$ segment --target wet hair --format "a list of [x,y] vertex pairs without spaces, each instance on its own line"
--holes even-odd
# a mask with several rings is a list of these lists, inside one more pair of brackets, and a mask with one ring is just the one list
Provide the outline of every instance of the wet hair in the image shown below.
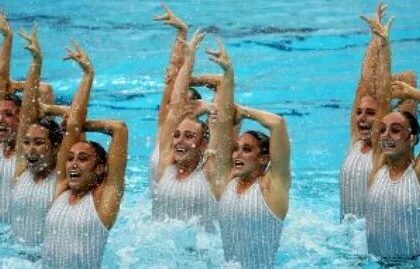
[[197,122],[201,125],[202,131],[202,137],[203,139],[208,141],[210,137],[210,132],[208,123],[203,121],[197,120]]
[[270,139],[270,137],[260,131],[250,130],[251,131],[247,131],[243,134],[248,134],[252,136],[257,140],[260,150],[261,154],[265,155],[269,155]]
[[15,94],[7,94],[4,98],[3,100],[5,101],[9,101],[13,103],[18,107],[20,108],[22,103],[22,101],[20,97]]
[[412,134],[415,138],[414,143],[415,146],[419,141],[419,137],[420,127],[418,122],[415,116],[413,116],[410,112],[404,111],[401,112],[401,114],[408,120],[411,131],[411,136]]
[[94,149],[96,156],[96,164],[99,164],[106,165],[107,161],[107,153],[105,149],[104,149],[102,145],[94,141],[86,140],[81,140],[83,141],[79,141],[90,145]]
[[194,88],[192,87],[190,87],[189,90],[191,93],[191,99],[194,100],[201,100],[202,98],[201,94]]
[[63,139],[63,131],[59,124],[56,122],[50,117],[44,117],[42,118],[37,120],[34,124],[38,125],[48,130],[48,136],[51,142],[52,146],[56,147],[60,146],[61,143]]

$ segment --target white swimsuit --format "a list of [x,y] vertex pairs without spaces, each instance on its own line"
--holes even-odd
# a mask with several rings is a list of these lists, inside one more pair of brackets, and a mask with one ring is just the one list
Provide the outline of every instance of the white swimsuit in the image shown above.
[[103,253],[106,243],[109,231],[103,224],[99,218],[94,203],[92,193],[86,194],[79,202],[74,205],[69,204],[70,191],[66,191],[59,196],[54,202],[47,215],[46,222],[45,237],[42,250],[43,266],[45,268],[77,269],[100,268]]
[[154,219],[163,220],[169,218],[177,219],[187,221],[194,217],[197,217],[200,224],[204,226],[209,231],[214,230],[214,222],[216,218],[216,202],[211,192],[209,183],[201,167],[198,168],[189,175],[188,178],[181,180],[176,179],[177,172],[175,166],[171,165],[165,169],[163,176],[156,186],[156,203],[153,212]]
[[372,155],[372,150],[365,154],[361,152],[361,149],[363,142],[358,140],[351,148],[342,166],[340,173],[340,219],[342,220],[346,214],[352,214],[360,218],[364,218],[366,214],[367,186],[368,178],[372,171],[373,162]]
[[14,175],[16,163],[16,156],[14,155],[6,159],[3,154],[3,149],[4,148],[0,147],[0,222],[10,224],[11,218],[11,213],[9,209],[11,201],[12,187],[12,183]]
[[259,181],[256,181],[245,193],[238,195],[237,190],[238,179],[233,179],[228,185],[219,202],[219,219],[225,257],[226,261],[235,261],[240,263],[243,268],[272,268],[278,249],[282,232],[283,225],[283,221],[274,215],[265,202],[261,189]]
[[38,183],[34,183],[34,177],[32,173],[26,170],[18,179],[13,189],[12,200],[12,230],[17,240],[25,243],[29,245],[39,245],[43,240],[45,221],[46,216],[54,198],[56,181],[56,176],[55,172],[50,173],[48,177]]
[[369,190],[368,199],[367,222],[368,247],[370,252],[378,256],[386,258],[410,258],[420,255],[420,187],[417,176],[411,164],[399,180],[391,180],[389,173],[388,166],[384,166],[380,169],[375,177],[375,181]]

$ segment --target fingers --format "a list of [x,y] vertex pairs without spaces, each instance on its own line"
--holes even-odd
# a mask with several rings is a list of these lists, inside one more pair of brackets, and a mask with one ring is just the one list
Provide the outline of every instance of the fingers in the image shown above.
[[382,3],[380,3],[377,8],[377,18],[380,23],[385,13],[387,8],[388,8],[388,6]]
[[167,5],[163,2],[161,2],[161,4],[163,8],[167,14],[169,16],[173,14],[172,12]]
[[30,40],[32,39],[30,34],[25,31],[21,29],[21,30],[18,31],[18,34],[23,38],[28,41],[32,41]]
[[366,23],[371,24],[371,19],[370,19],[367,17],[363,15],[361,15],[360,18],[366,22]]
[[393,17],[390,17],[386,25],[386,29],[389,30],[393,23],[395,19],[395,16],[391,16]]
[[169,20],[169,15],[167,14],[162,15],[158,16],[160,15],[156,16],[154,16],[153,20],[160,21],[165,21]]
[[221,53],[219,50],[215,51],[217,50],[206,49],[205,52],[210,55],[216,57],[220,57]]

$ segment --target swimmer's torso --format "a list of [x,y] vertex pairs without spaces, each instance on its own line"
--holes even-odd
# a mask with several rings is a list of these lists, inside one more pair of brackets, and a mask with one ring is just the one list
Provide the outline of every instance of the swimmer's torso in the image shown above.
[[34,183],[33,174],[27,170],[18,178],[18,180],[13,188],[12,203],[12,230],[18,241],[22,241],[29,245],[39,245],[43,240],[45,220],[48,211],[52,203],[54,197],[55,191],[56,176],[55,172],[50,173],[47,178],[37,183]]
[[0,149],[0,222],[10,224],[11,217],[9,209],[11,201],[12,185],[13,178],[15,170],[16,160],[16,156],[14,155],[8,158],[4,158],[2,146]]
[[104,247],[106,243],[108,235],[108,231],[99,218],[95,208],[92,193],[88,193],[78,202],[74,205],[69,204],[70,191],[66,191],[56,199],[47,215],[46,224],[45,237],[42,252],[44,268],[100,268]]
[[366,214],[367,186],[368,178],[372,171],[373,160],[372,159],[372,150],[365,154],[361,152],[362,141],[358,141],[352,146],[342,166],[340,173],[340,214],[341,220],[347,214],[352,214],[360,218],[364,218]]
[[236,190],[237,188],[238,180],[233,178],[228,185],[219,202],[219,219],[226,262],[232,260],[240,262],[243,268],[272,268],[278,249],[283,225],[283,221],[275,216],[267,206],[262,193],[258,179],[245,193],[238,195]]
[[166,218],[170,218],[187,221],[194,217],[199,218],[199,223],[205,226],[207,230],[212,230],[214,225],[214,221],[216,217],[216,202],[211,192],[210,187],[203,170],[201,167],[197,168],[188,178],[181,180],[177,180],[176,177],[177,172],[175,166],[171,165],[165,169],[162,177],[156,186],[155,193],[155,206],[153,209],[153,215],[155,219],[162,220]]
[[416,173],[411,164],[403,174],[400,179],[392,181],[389,176],[388,166],[383,166],[378,172],[368,194],[367,224],[368,242],[369,252],[380,257],[395,258],[407,258],[420,255],[420,188]]

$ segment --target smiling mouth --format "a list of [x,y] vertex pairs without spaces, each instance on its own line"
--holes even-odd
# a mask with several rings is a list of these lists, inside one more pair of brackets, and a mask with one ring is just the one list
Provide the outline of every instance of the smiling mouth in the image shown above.
[[28,164],[32,166],[36,164],[39,160],[38,156],[27,156],[26,159],[27,160]]
[[390,140],[381,140],[381,145],[382,149],[391,149],[396,147],[396,143],[394,141]]
[[5,133],[6,132],[8,128],[5,126],[0,126],[0,133]]
[[81,175],[82,174],[78,171],[73,171],[75,170],[69,172],[69,179],[72,180],[77,180]]
[[234,163],[234,167],[236,168],[240,168],[244,167],[244,162],[240,160],[235,160]]
[[371,128],[368,124],[364,123],[359,123],[358,125],[358,129],[362,132],[368,132],[372,129]]
[[186,152],[186,148],[180,147],[176,147],[175,150],[176,153],[185,153]]

